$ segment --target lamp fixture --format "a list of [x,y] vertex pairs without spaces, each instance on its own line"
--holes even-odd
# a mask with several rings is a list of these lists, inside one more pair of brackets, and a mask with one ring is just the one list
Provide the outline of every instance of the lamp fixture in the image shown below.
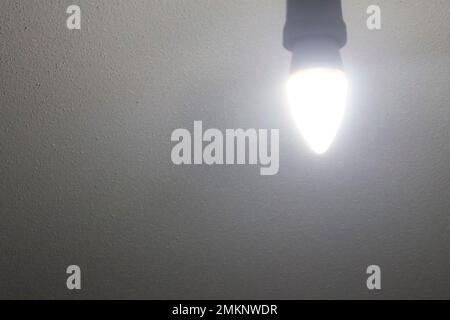
[[323,154],[329,149],[338,131],[345,113],[348,83],[344,70],[340,50],[347,43],[347,35],[346,26],[343,20],[341,0],[287,0],[287,19],[284,31],[283,43],[285,48],[293,53],[290,78],[287,84],[287,93],[288,103],[294,120],[298,126],[301,134],[311,149],[318,154]]

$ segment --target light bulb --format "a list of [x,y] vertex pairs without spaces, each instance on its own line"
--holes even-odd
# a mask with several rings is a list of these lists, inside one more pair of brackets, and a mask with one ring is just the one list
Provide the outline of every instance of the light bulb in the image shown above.
[[301,134],[308,145],[316,154],[323,154],[328,150],[332,143],[340,127],[345,112],[348,87],[348,82],[345,74],[341,69],[323,68],[310,68],[297,71],[293,73],[288,81],[287,87],[288,103],[294,120],[299,128]]

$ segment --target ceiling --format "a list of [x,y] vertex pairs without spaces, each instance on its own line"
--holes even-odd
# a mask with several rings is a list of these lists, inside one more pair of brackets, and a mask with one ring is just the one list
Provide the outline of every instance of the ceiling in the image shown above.
[[[319,158],[307,149],[285,107],[284,85],[288,76],[290,56],[280,45],[286,4],[280,0],[181,0],[161,1],[127,0],[76,1],[82,7],[82,30],[70,31],[65,28],[65,9],[75,1],[4,1],[0,1],[0,109],[1,182],[0,187],[0,298],[156,298],[161,299],[450,298],[450,105],[450,2],[446,0],[357,0],[344,0],[345,19],[349,30],[349,43],[342,53],[351,85],[349,107],[344,124],[330,152]],[[262,177],[255,166],[174,166],[170,160],[172,130],[193,127],[193,120],[201,120],[206,128],[280,128],[280,170],[277,176]],[[84,289],[76,293],[65,290],[65,268],[71,264],[81,265]],[[367,290],[365,268],[373,263],[381,266],[383,290],[375,293]],[[369,31],[366,27],[366,8],[375,2],[382,8],[382,31]]]

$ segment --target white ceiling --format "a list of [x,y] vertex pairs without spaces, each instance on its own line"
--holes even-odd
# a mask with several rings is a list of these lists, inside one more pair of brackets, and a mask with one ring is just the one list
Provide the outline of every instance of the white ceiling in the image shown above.
[[[281,0],[61,1],[1,1],[0,94],[1,205],[0,241],[3,245],[0,278],[0,297],[67,297],[59,278],[65,265],[77,263],[84,267],[89,286],[81,295],[87,298],[369,298],[373,296],[365,288],[365,267],[379,263],[386,277],[380,298],[449,298],[450,262],[448,247],[450,240],[450,89],[450,2],[446,0],[371,1],[343,0],[350,41],[342,53],[352,86],[348,115],[336,142],[326,157],[316,158],[303,144],[285,108],[284,84],[288,74],[290,55],[280,45],[286,4]],[[194,120],[203,120],[205,127],[230,128],[280,128],[280,174],[262,178],[253,167],[174,167],[170,161],[170,133],[177,128],[191,128]],[[64,28],[65,8],[76,1],[83,9],[82,31],[72,33]],[[370,32],[365,26],[366,9],[370,3],[382,6],[383,30]]]

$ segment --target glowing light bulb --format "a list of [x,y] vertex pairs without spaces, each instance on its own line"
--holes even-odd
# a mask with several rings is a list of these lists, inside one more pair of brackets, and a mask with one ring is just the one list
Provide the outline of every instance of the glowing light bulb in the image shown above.
[[317,68],[299,70],[292,74],[288,82],[287,89],[288,101],[292,115],[300,130],[301,134],[311,149],[318,154],[323,154],[329,149],[340,127],[345,112],[348,86],[348,82],[344,72],[339,69]]

